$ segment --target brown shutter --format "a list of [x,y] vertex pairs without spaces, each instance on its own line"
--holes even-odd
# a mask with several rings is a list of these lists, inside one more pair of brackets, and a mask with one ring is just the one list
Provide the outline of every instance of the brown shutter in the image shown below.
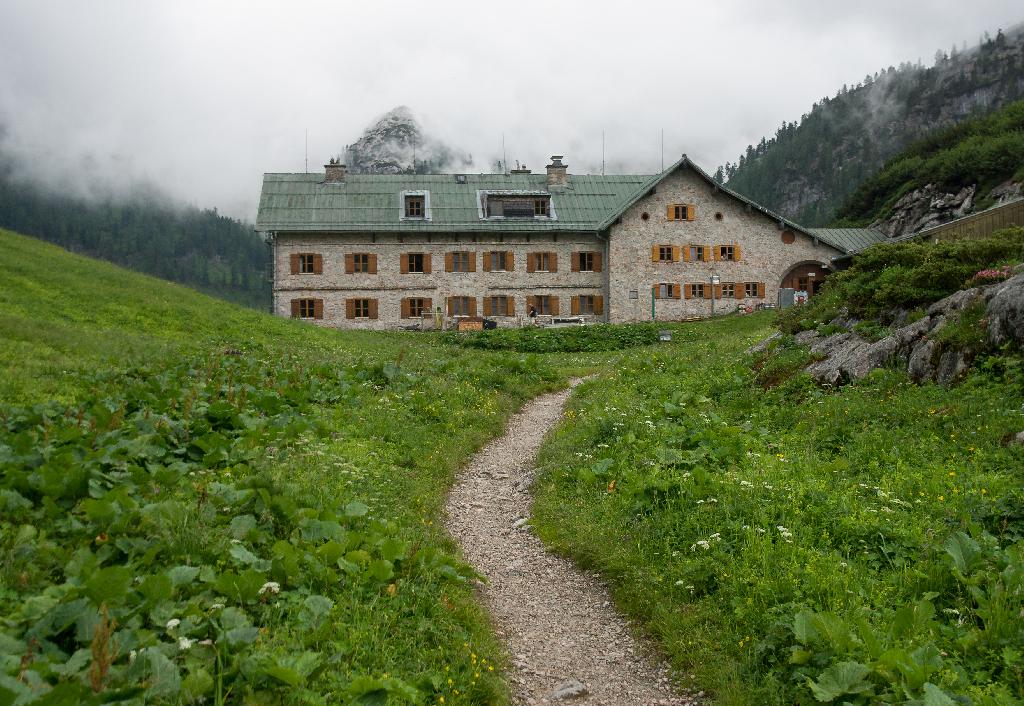
[[684,295],[685,299],[691,299],[692,295],[692,284],[684,284]]
[[403,298],[401,301],[401,313],[400,315],[402,319],[407,319],[411,317],[411,313],[410,300],[407,298]]
[[346,299],[346,319],[355,319],[355,299]]
[[323,319],[324,315],[324,303],[323,299],[314,299],[314,319]]
[[765,283],[759,282],[757,286],[758,294],[758,298],[765,298]]
[[506,316],[514,316],[515,311],[514,302],[514,297],[508,295],[506,302]]
[[484,317],[491,316],[492,312],[491,301],[491,297],[484,295],[482,308]]
[[602,260],[603,256],[601,252],[595,252],[593,257],[594,267],[594,272],[601,272],[602,270],[603,264]]
[[743,283],[733,283],[733,290],[735,299],[740,299],[744,297],[743,288]]
[[673,283],[673,289],[672,293],[674,299],[681,299],[681,283]]
[[454,316],[454,304],[453,306],[454,297],[450,295],[447,299],[447,312],[448,316]]
[[290,264],[290,273],[294,275],[299,273],[299,254],[292,254],[289,256]]
[[321,254],[314,254],[314,260],[313,264],[314,274],[323,274],[323,258]]
[[432,262],[430,253],[425,253],[423,256],[423,270],[425,274],[430,274],[432,270],[431,264]]
[[695,205],[686,205],[686,217],[687,221],[693,221],[695,217]]
[[549,269],[548,271],[553,273],[558,271],[558,260],[557,253],[553,252],[549,252]]
[[737,262],[741,260],[741,249],[738,243],[734,243],[734,258]]
[[711,299],[712,295],[712,288],[710,285],[706,284],[704,286],[704,298],[707,299]]
[[660,285],[656,282],[652,287],[652,295],[654,299],[660,299]]
[[571,315],[579,315],[579,296],[574,294],[571,298]]
[[475,251],[471,251],[468,255],[468,272],[477,272],[476,259],[477,254]]
[[713,293],[715,299],[722,299],[722,284],[718,284],[713,286],[714,291]]
[[536,271],[536,260],[535,253],[527,253],[527,272],[532,273]]
[[680,246],[672,246],[672,262],[679,262],[680,258]]
[[346,254],[344,257],[345,266],[345,270],[346,274],[354,274],[354,254]]
[[400,256],[400,274],[409,274],[409,253],[402,253]]
[[594,315],[604,315],[604,307],[603,296],[594,296]]
[[575,250],[571,255],[571,272],[579,272],[580,270],[579,266],[580,262],[581,253]]
[[713,257],[714,261],[719,261],[721,256],[721,247],[719,246],[714,246],[713,253]]
[[551,316],[559,316],[559,297],[555,296],[550,296],[551,310]]
[[489,251],[483,253],[482,258],[482,268],[484,272],[490,272],[492,269],[492,253]]
[[377,254],[369,254],[368,256],[369,260],[368,265],[369,274],[377,274]]
[[652,262],[659,262],[659,251],[660,249],[658,245],[653,245],[651,252],[651,258]]
[[667,215],[666,213],[667,220],[675,220],[675,213],[673,204],[669,204],[667,207]]
[[477,301],[476,297],[469,297],[468,315],[474,318],[477,314]]
[[514,271],[514,255],[513,251],[508,251],[506,254],[506,271]]
[[431,298],[425,298],[423,301],[423,310],[429,313],[433,313],[433,307]]
[[528,315],[531,308],[535,308],[536,305],[534,296],[526,296],[526,314]]
[[369,299],[369,319],[378,319],[378,299]]
[[290,303],[291,307],[291,318],[298,318],[300,314],[300,303],[299,299],[292,299]]
[[453,253],[447,252],[444,257],[445,257],[445,272],[453,272]]
[[691,247],[688,245],[683,247],[683,262],[691,262],[690,251]]

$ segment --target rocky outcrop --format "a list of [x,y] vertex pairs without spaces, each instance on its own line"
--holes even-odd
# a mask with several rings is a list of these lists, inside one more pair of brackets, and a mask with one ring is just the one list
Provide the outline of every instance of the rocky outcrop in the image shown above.
[[409,108],[400,105],[385,114],[365,130],[362,136],[354,143],[346,147],[342,159],[353,173],[400,174],[460,172],[469,170],[473,160],[469,154],[452,147],[425,133]]
[[966,186],[955,193],[947,193],[940,191],[933,183],[912,191],[901,198],[893,207],[893,213],[889,218],[872,223],[870,227],[877,228],[891,237],[912,233],[962,217],[973,210],[977,185]]
[[[945,385],[955,382],[967,372],[971,361],[969,352],[950,348],[941,351],[934,338],[943,328],[957,321],[965,309],[979,303],[984,303],[988,342],[996,347],[1009,342],[1024,347],[1024,272],[1001,283],[959,291],[931,305],[923,318],[900,327],[882,339],[872,342],[849,330],[825,336],[813,331],[804,331],[795,336],[796,343],[807,346],[819,359],[805,368],[820,384],[837,385],[864,377],[874,369],[890,365],[906,370],[909,376],[918,383],[933,380]],[[840,318],[831,322],[831,326],[846,327],[850,320]]]

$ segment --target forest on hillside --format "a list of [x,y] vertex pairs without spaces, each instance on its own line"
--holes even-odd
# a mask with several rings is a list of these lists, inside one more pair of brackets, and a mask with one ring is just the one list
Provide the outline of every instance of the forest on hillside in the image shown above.
[[109,261],[134,270],[183,284],[208,294],[251,307],[265,309],[270,305],[270,260],[268,248],[253,231],[252,225],[219,214],[216,209],[205,209],[175,204],[165,195],[150,191],[123,198],[88,199],[55,191],[17,176],[12,163],[0,154],[0,227],[43,239],[77,253]]
[[834,96],[815,103],[798,121],[784,122],[773,136],[748,147],[735,163],[727,163],[715,173],[720,182],[769,208],[806,225],[830,224],[843,200],[901,149],[935,131],[970,117],[985,114],[1024,97],[1024,30],[983,36],[972,50],[965,47],[937,51],[933,67],[909,62],[868,75],[853,87],[845,85]]

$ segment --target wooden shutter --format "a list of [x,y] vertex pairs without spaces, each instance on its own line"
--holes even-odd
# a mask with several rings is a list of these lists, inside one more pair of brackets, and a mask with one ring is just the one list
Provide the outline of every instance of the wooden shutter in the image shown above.
[[295,274],[299,274],[299,254],[292,254],[289,256],[290,264],[290,273],[294,275]]
[[492,312],[492,304],[490,296],[483,296],[483,302],[482,309],[484,317],[491,316]]
[[680,246],[672,246],[672,262],[679,262],[680,258]]
[[447,299],[447,312],[448,316],[454,316],[454,297],[450,295]]
[[344,257],[345,266],[345,270],[346,274],[353,274],[355,270],[354,269],[354,254],[346,254]]
[[468,272],[477,272],[476,260],[476,255],[478,254],[474,251],[468,252]]
[[684,284],[684,295],[685,299],[692,299],[692,284]]
[[707,299],[711,299],[712,295],[712,288],[710,285],[706,284],[704,286],[704,298]]
[[314,319],[324,319],[324,303],[323,299],[314,299]]
[[469,305],[468,310],[468,315],[474,318],[477,314],[477,301],[476,297],[469,297],[468,300]]
[[744,297],[743,287],[743,283],[739,282],[733,284],[734,299],[740,299]]
[[763,299],[765,296],[765,283],[759,282],[757,285],[758,297]]
[[369,319],[378,319],[378,299],[369,299]]
[[431,264],[432,264],[431,255],[430,253],[424,253],[423,256],[423,272],[427,274],[431,273],[432,269]]
[[721,283],[713,286],[713,295],[715,299],[722,299],[722,293],[723,291]]
[[298,318],[300,315],[300,303],[299,299],[292,299],[290,303],[291,315],[292,318]]
[[400,274],[409,274],[409,261],[410,257],[408,253],[404,253],[400,255]]
[[570,308],[571,310],[571,315],[579,315],[579,296],[574,294],[571,298],[571,304]]
[[515,309],[514,306],[514,299],[512,296],[508,296],[506,300],[506,316],[514,316]]
[[571,272],[580,272],[580,263],[581,253],[578,251],[574,251],[571,256]]
[[594,296],[594,315],[604,315],[604,307],[603,296]]
[[691,204],[686,206],[686,221],[693,221],[695,217],[695,206]]
[[673,288],[672,293],[674,299],[681,299],[681,284],[677,282],[673,284]]
[[551,310],[551,316],[559,316],[559,297],[555,296],[550,296]]
[[666,214],[667,220],[675,220],[675,210],[673,204],[667,204],[667,212]]
[[314,274],[323,274],[323,258],[321,254],[314,254],[313,259],[313,266]]
[[719,261],[721,256],[721,246],[714,246],[713,251],[713,257],[714,261]]
[[737,262],[741,260],[741,249],[738,243],[733,243],[734,251],[734,258]]
[[557,253],[553,252],[549,252],[549,272],[553,273],[558,271],[558,260]]
[[402,319],[406,319],[411,318],[411,312],[410,299],[404,297],[401,301],[401,313],[400,315]]
[[484,272],[490,272],[492,269],[492,253],[489,251],[483,253],[482,258],[482,268]]
[[527,253],[527,272],[532,273],[536,271],[536,260],[535,253]]
[[454,267],[453,266],[454,254],[448,251],[445,255],[445,272],[453,272]]
[[652,287],[652,295],[654,299],[660,299],[660,284],[656,283]]
[[346,299],[346,319],[355,319],[355,299]]
[[594,252],[593,256],[594,270],[596,272],[602,272],[603,264],[602,260],[603,256],[601,252]]
[[423,311],[426,311],[428,313],[433,313],[433,306],[431,298],[424,298],[423,301]]
[[513,251],[507,251],[506,254],[506,271],[514,271],[514,255]]
[[369,254],[368,256],[369,260],[368,265],[369,274],[377,274],[377,254]]
[[690,254],[691,246],[688,245],[683,247],[683,262],[690,262],[691,260]]
[[536,306],[535,296],[526,296],[526,314],[528,315],[531,308],[535,308]]

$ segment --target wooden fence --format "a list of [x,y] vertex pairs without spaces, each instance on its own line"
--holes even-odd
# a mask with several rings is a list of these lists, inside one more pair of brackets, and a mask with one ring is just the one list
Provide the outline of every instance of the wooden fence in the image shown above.
[[998,230],[1013,226],[1024,226],[1024,198],[993,207],[979,213],[971,215],[921,231],[914,236],[915,239],[937,242],[961,239],[978,239],[986,237]]

